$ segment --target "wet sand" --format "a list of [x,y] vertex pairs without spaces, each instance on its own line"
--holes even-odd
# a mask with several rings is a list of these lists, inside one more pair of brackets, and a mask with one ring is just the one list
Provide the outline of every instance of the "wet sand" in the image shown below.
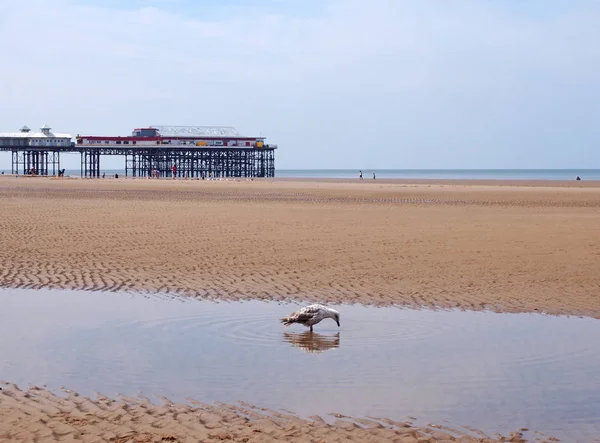
[[340,416],[331,424],[319,418],[303,419],[290,415],[245,404],[233,405],[208,405],[192,401],[188,404],[175,404],[165,398],[161,405],[153,404],[146,400],[126,398],[112,399],[99,395],[94,400],[71,392],[58,396],[36,386],[24,391],[13,385],[4,384],[0,396],[0,441],[72,441],[89,442],[108,441],[121,443],[162,442],[212,442],[221,441],[244,442],[268,442],[291,441],[302,443],[323,442],[386,442],[411,443],[431,441],[454,441],[480,443],[507,441],[512,442],[524,442],[528,433],[539,441],[553,441],[523,429],[504,436],[489,437],[475,430],[459,429],[436,425],[418,428],[411,421],[397,422],[385,419],[356,419]]
[[[287,180],[219,181],[122,179],[89,180],[7,176],[0,178],[0,263],[0,286],[9,287],[164,292],[173,294],[228,299],[250,298],[293,299],[327,302],[417,306],[600,316],[600,183],[585,182],[377,181]],[[104,400],[92,401],[60,400],[43,391],[26,394],[5,387],[0,398],[0,439],[29,440],[36,434],[43,440],[93,439],[100,434],[113,441],[212,441],[227,439],[238,441],[321,441],[344,440],[383,441],[453,440],[446,435],[430,435],[425,429],[376,427],[363,430],[345,424],[331,428],[318,421],[308,427],[308,422],[292,417],[279,418],[270,413],[249,426],[247,412],[228,406],[195,410],[183,405],[160,409],[141,404],[129,406]],[[103,411],[102,402],[109,402],[116,410]]]

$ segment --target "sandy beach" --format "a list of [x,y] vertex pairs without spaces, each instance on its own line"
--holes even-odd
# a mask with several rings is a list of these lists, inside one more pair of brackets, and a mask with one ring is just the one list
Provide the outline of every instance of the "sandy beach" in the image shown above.
[[[459,429],[436,425],[418,428],[410,422],[397,422],[386,419],[355,419],[341,416],[333,423],[327,423],[317,416],[307,420],[246,404],[236,405],[176,404],[164,398],[162,404],[156,405],[143,400],[126,398],[112,399],[100,396],[94,401],[71,392],[64,392],[57,396],[35,386],[25,392],[14,385],[4,384],[0,393],[0,441],[68,441],[91,442],[109,441],[123,443],[178,442],[268,442],[291,441],[302,443],[343,442],[359,441],[368,443],[383,442],[413,443],[430,441],[476,443],[506,442],[525,443],[529,429],[517,430],[505,436],[489,437],[475,430]],[[539,441],[554,441],[549,437],[536,435]]]
[[[600,182],[419,181],[265,180],[198,181],[194,180],[100,179],[90,180],[7,176],[0,178],[0,263],[0,287],[61,288],[93,290],[158,292],[203,298],[295,300],[477,310],[486,309],[501,312],[532,312],[600,317]],[[5,384],[0,397],[0,441],[181,441],[497,441],[524,441],[518,433],[504,440],[451,430],[416,428],[409,423],[341,421],[334,425],[239,406],[178,405],[154,406],[138,401],[57,397],[42,389],[25,392]]]
[[437,307],[600,316],[598,297],[600,286],[600,184],[590,183],[575,187],[572,183],[484,184],[430,184],[265,180],[244,181],[96,180],[8,177],[0,178],[0,199],[2,206],[0,250],[0,285],[5,287],[156,291],[201,297],[287,299]]

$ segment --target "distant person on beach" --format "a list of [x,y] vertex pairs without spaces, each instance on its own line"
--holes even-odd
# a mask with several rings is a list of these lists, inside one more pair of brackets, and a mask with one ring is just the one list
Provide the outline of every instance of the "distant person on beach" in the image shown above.
[[377,179],[376,178],[376,174],[374,172],[373,174],[373,180]]
[[363,180],[363,174],[361,169],[359,172],[359,179],[362,180]]
[[177,178],[176,177],[176,174],[177,168],[175,164],[173,164],[172,169],[173,179]]
[[578,176],[577,175],[576,180],[580,181],[578,180],[580,180],[582,179]]

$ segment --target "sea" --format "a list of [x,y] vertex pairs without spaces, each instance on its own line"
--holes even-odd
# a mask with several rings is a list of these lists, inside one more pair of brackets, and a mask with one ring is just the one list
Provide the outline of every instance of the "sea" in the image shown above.
[[[583,180],[600,180],[600,169],[362,169],[363,178],[372,179],[374,174],[377,179],[460,179],[497,180],[575,180],[578,175]],[[274,176],[284,178],[315,178],[350,179],[359,177],[359,169],[276,169]],[[104,169],[100,171],[108,176],[114,176],[114,174],[125,177],[125,169]],[[65,175],[73,177],[81,177],[80,169],[66,169]],[[11,174],[10,169],[0,169],[0,173]]]

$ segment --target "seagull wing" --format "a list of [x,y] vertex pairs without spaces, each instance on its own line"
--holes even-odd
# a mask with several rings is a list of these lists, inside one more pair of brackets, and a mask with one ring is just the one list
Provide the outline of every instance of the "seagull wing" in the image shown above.
[[298,313],[317,314],[321,312],[325,309],[324,306],[318,304],[314,304],[305,307],[299,310]]
[[287,317],[281,319],[281,321],[287,325],[294,323],[305,323],[311,320],[321,312],[321,307],[318,305],[312,305],[303,308],[291,314]]

